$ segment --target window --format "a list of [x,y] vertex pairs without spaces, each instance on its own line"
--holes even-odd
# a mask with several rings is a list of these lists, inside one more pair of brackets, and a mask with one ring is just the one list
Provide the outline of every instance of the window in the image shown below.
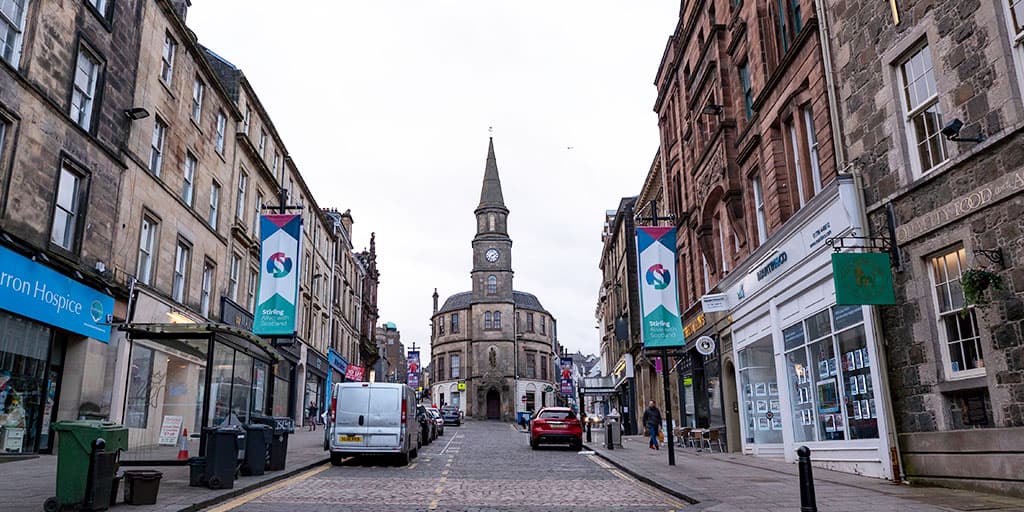
[[167,128],[167,124],[158,117],[155,117],[151,145],[151,154],[149,162],[149,170],[155,175],[159,177],[162,165],[162,157]]
[[280,156],[279,152],[275,150],[273,154],[272,167],[272,174],[276,177],[278,174],[278,168],[279,164]]
[[533,313],[527,313],[526,318],[527,328],[527,332],[534,332],[534,318]]
[[486,286],[486,293],[489,295],[495,295],[497,292],[497,281],[496,276],[492,275],[487,277]]
[[213,291],[214,267],[209,261],[204,261],[201,286],[200,307],[200,312],[203,316],[208,317],[210,313],[210,308],[211,296]]
[[972,306],[966,306],[960,279],[966,266],[965,250],[962,246],[931,258],[930,263],[938,315],[938,328],[945,345],[943,352],[948,375],[956,378],[984,374],[984,360],[975,310]]
[[754,197],[755,215],[757,223],[757,227],[758,241],[759,245],[765,243],[768,237],[767,230],[767,222],[763,188],[760,176],[752,176],[751,183],[752,192]]
[[220,188],[221,188],[219,184],[214,181],[211,186],[209,209],[208,222],[211,227],[217,229]]
[[[192,96],[191,117],[197,123],[201,123],[202,106],[205,89],[205,85],[197,76],[194,81]],[[218,129],[220,125],[220,121],[218,118]]]
[[250,130],[251,122],[251,110],[247,105],[246,107],[243,119],[243,130],[246,135],[248,135]]
[[799,0],[777,0],[777,34],[782,55],[787,53],[796,35],[801,29],[802,22],[801,18]]
[[237,295],[240,278],[240,273],[241,257],[236,253],[231,255],[229,270],[229,278],[227,296],[233,301],[237,301]]
[[[61,168],[58,180],[57,189],[57,195],[55,203],[51,233],[51,241],[66,250],[74,251],[77,239],[79,225],[80,211],[82,207],[83,177],[65,165]],[[0,135],[3,135],[1,127]]]
[[745,118],[750,119],[753,114],[752,106],[753,102],[753,94],[749,71],[749,63],[745,63],[739,67],[740,82],[743,94]]
[[17,67],[21,52],[22,36],[25,26],[26,14],[28,6],[28,0],[2,0],[0,4],[0,57],[13,67]]
[[791,121],[788,126],[793,167],[791,175],[795,181],[798,198],[798,203],[801,208],[806,204],[807,198],[802,177],[802,169],[796,124]]
[[193,207],[195,180],[195,174],[198,163],[196,158],[191,152],[187,152],[184,165],[183,176],[183,182],[181,195],[182,199],[189,207]]
[[723,273],[729,271],[729,265],[728,256],[725,247],[726,247],[725,224],[720,215],[715,217],[716,228],[718,235],[718,242],[719,255],[721,263],[721,269]]
[[1008,8],[1007,21],[1009,25],[1009,32],[1017,69],[1018,82],[1020,83],[1021,93],[1024,94],[1024,0],[1006,0],[1003,6]]
[[702,264],[703,274],[704,292],[707,293],[710,291],[710,266],[707,260],[706,256],[702,251]]
[[494,329],[501,329],[501,312],[496,310],[493,314],[493,324],[492,324]]
[[803,116],[804,126],[806,133],[806,141],[809,153],[813,191],[816,194],[820,192],[822,188],[822,183],[820,161],[818,149],[818,142],[816,134],[816,130],[810,106],[808,105],[801,109]]
[[262,194],[257,194],[255,207],[253,219],[252,230],[254,234],[257,239],[259,238],[260,230],[260,217],[263,206],[264,199]]
[[460,364],[460,354],[452,354],[450,357],[451,379],[458,379],[461,377]]
[[484,313],[484,329],[491,329],[492,327],[492,316],[491,312],[488,311]]
[[237,196],[236,207],[236,216],[238,220],[244,222],[245,212],[245,204],[248,178],[247,174],[243,172],[239,176]]
[[445,380],[445,361],[444,356],[438,356],[436,365],[437,367],[437,371],[436,380],[441,381]]
[[162,52],[160,78],[162,82],[169,86],[171,82],[173,74],[174,62],[177,44],[170,34],[166,34]]
[[258,283],[259,269],[252,267],[248,276],[247,298],[246,303],[249,312],[254,313],[255,309],[255,304],[258,287]]
[[152,268],[155,257],[154,252],[156,236],[158,225],[154,220],[148,217],[144,216],[141,223],[138,260],[136,272],[136,277],[141,283],[151,285]]
[[129,391],[126,398],[124,426],[134,428],[146,428],[148,424],[148,415],[150,407],[153,359],[154,351],[138,343],[133,343],[131,349],[131,355],[129,367]]
[[541,362],[540,366],[541,380],[548,380],[549,377],[548,358],[545,354],[540,356]]
[[438,323],[439,335],[445,335],[446,330],[444,318],[443,316],[438,319]]
[[98,59],[90,52],[84,48],[80,48],[76,63],[69,115],[73,121],[85,130],[91,130],[93,112],[95,108],[95,97],[101,65]]
[[[261,158],[263,158],[265,153],[267,134],[265,130],[261,128],[260,133],[258,144],[258,151]],[[291,187],[288,188],[291,190]]]
[[185,301],[187,286],[188,270],[190,266],[191,254],[191,246],[185,242],[179,240],[176,250],[174,273],[172,283],[172,298],[177,302],[184,303]]
[[540,322],[540,334],[542,335],[546,335],[546,317],[542,315],[539,316]]
[[737,368],[741,385],[737,391],[744,405],[741,409],[743,413],[742,432],[746,443],[767,444],[783,443],[781,410],[769,415],[772,407],[779,409],[772,401],[772,394],[774,390],[774,401],[779,402],[774,353],[771,336],[767,336],[747,345],[739,350]]
[[218,111],[216,130],[215,148],[218,153],[223,154],[225,146],[226,117],[223,111]]
[[940,130],[944,125],[934,76],[930,49],[925,46],[900,64],[900,79],[903,92],[902,96],[906,115],[905,119],[906,129],[909,145],[915,148],[916,158],[912,158],[913,167],[918,175],[926,173],[944,162],[948,158],[944,141],[940,134]]
[[536,379],[536,354],[533,352],[526,352],[526,378],[532,379]]
[[452,313],[450,319],[451,324],[450,327],[451,333],[455,334],[459,332],[459,313]]

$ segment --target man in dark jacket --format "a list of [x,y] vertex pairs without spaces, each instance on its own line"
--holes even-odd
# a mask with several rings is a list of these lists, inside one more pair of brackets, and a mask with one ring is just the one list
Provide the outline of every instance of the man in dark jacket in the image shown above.
[[649,404],[642,417],[642,423],[645,425],[649,432],[650,438],[650,448],[661,450],[658,441],[658,434],[662,420],[662,416],[660,411],[656,406],[653,400],[649,402]]

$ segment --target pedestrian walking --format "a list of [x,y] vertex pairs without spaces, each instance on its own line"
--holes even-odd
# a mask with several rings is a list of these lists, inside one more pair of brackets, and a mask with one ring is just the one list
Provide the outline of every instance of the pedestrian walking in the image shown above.
[[309,431],[316,431],[318,409],[315,403],[315,401],[311,401],[309,406],[307,410],[309,421]]
[[658,434],[662,420],[662,416],[660,411],[652,400],[643,414],[642,421],[648,430],[650,436],[649,447],[652,449],[660,450],[660,446],[658,440]]

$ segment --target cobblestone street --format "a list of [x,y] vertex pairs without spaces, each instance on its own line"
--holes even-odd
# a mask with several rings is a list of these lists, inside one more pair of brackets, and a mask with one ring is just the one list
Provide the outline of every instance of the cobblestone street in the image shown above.
[[593,455],[583,455],[565,448],[555,447],[531,451],[526,434],[516,431],[510,424],[494,422],[468,422],[459,427],[448,427],[445,435],[422,449],[418,458],[409,467],[400,467],[378,459],[353,459],[338,467],[325,466],[277,486],[241,497],[214,509],[263,512],[301,510],[305,512],[337,510],[342,506],[362,511],[403,511],[426,510],[464,511],[476,510],[545,511],[584,506],[591,510],[665,511],[682,509],[686,503],[635,480]]

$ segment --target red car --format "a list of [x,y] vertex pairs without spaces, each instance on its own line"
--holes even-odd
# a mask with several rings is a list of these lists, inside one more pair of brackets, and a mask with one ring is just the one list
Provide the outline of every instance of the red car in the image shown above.
[[579,450],[582,446],[583,429],[580,421],[573,410],[565,407],[546,407],[539,410],[530,422],[530,447],[535,450],[541,443],[568,444],[573,450]]

